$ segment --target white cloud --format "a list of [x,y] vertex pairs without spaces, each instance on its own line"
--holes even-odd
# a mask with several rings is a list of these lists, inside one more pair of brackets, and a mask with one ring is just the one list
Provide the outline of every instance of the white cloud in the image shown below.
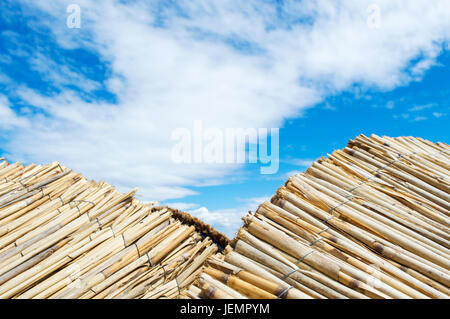
[[270,200],[270,196],[261,196],[259,197],[253,197],[251,198],[241,199],[241,202],[244,202],[244,207],[248,208],[245,210],[252,210],[252,211],[256,210],[257,207],[265,201],[269,201]]
[[166,205],[176,209],[183,211],[195,209],[199,207],[201,205],[194,203],[176,202],[172,202]]
[[6,75],[2,73],[0,73],[0,83],[3,84],[8,84],[12,82],[12,79]]
[[411,73],[413,76],[417,76],[417,79],[420,80],[424,73],[430,68],[438,65],[434,59],[436,55],[436,53],[434,53],[432,58],[427,58],[419,62],[411,68]]
[[294,171],[290,171],[282,175],[282,179],[285,180],[286,180],[290,177],[301,173],[303,172],[299,170],[292,170]]
[[32,70],[38,71],[45,80],[50,82],[59,88],[66,85],[73,85],[81,89],[82,91],[89,92],[99,88],[100,87],[99,83],[89,79],[84,76],[80,73],[74,72],[76,71],[70,69],[68,66],[59,64],[43,54],[42,52],[34,52],[28,62],[29,62]]
[[0,54],[0,63],[4,63],[7,64],[11,63],[11,59],[12,60],[10,56],[5,54]]
[[290,159],[285,161],[289,163],[289,164],[296,165],[303,167],[307,167],[311,166],[314,161],[315,161],[314,159],[304,158],[293,158],[295,159]]
[[326,102],[324,108],[324,109],[332,111],[335,111],[336,109],[336,107],[332,105],[328,102]]
[[386,108],[389,109],[393,109],[395,105],[396,104],[392,101],[388,101],[386,105]]
[[29,123],[26,119],[19,116],[16,113],[11,107],[11,105],[7,97],[3,95],[0,95],[0,129],[5,130],[9,130],[15,128],[25,128]]
[[406,119],[407,119],[411,116],[407,113],[403,113],[401,114],[397,114],[393,115],[393,118],[397,119],[399,118]]
[[427,120],[427,117],[423,116],[418,116],[416,117],[412,120],[416,122],[419,121],[423,121]]
[[432,115],[437,118],[443,117],[447,115],[446,113],[434,112],[433,111]]
[[409,111],[413,112],[420,111],[431,108],[437,105],[433,103],[428,103],[430,104],[418,105],[417,105],[409,109]]
[[199,208],[194,210],[188,210],[188,213],[198,218],[204,222],[212,225],[219,231],[231,238],[235,236],[237,231],[242,224],[241,216],[244,216],[247,211],[239,209],[224,209],[211,211],[203,206]]
[[271,197],[265,196],[261,197],[257,197],[238,200],[243,204],[236,208],[210,210],[206,207],[203,206],[196,209],[187,210],[187,212],[207,223],[212,225],[229,237],[232,238],[236,235],[237,230],[243,225],[242,218],[248,211],[254,211],[265,201],[269,201]]
[[[145,200],[163,200],[196,194],[188,187],[213,183],[226,183],[243,168],[237,165],[176,165],[170,161],[172,130],[178,127],[191,128],[194,120],[200,119],[211,127],[279,127],[288,118],[295,117],[304,109],[324,100],[327,96],[359,86],[385,90],[420,79],[450,39],[450,7],[447,0],[435,1],[432,6],[426,1],[377,1],[381,11],[380,28],[367,27],[367,8],[373,1],[288,1],[280,11],[269,2],[228,0],[220,1],[181,1],[177,4],[186,12],[183,16],[176,15],[170,6],[162,6],[163,25],[154,26],[157,2],[77,1],[82,10],[82,29],[68,29],[65,25],[65,6],[71,2],[24,1],[28,6],[41,8],[50,17],[29,23],[34,29],[43,23],[51,29],[59,44],[63,49],[86,48],[97,53],[101,61],[110,67],[106,85],[117,97],[117,104],[84,100],[81,92],[66,90],[50,98],[20,86],[16,95],[40,111],[29,114],[25,118],[2,106],[18,128],[4,146],[13,158],[39,162],[60,161],[91,178],[102,179],[124,188],[139,186]],[[89,91],[98,86],[75,71],[38,56],[33,61],[35,68],[57,87],[74,83],[83,90]],[[221,213],[240,217],[244,211],[237,210],[207,211],[200,207],[197,211],[214,224],[227,223]],[[241,44],[241,50],[231,45],[229,39]],[[304,24],[288,25],[297,20],[309,21]]]

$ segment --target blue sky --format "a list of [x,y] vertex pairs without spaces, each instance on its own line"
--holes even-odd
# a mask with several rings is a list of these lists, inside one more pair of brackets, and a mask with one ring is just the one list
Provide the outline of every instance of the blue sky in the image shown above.
[[[426,1],[251,1],[167,1],[62,1],[55,4],[50,1],[6,1],[0,13],[0,153],[10,161],[45,163],[57,160],[90,178],[107,180],[123,191],[138,186],[142,200],[156,200],[188,211],[232,236],[240,224],[240,216],[271,196],[289,175],[302,171],[314,160],[346,145],[348,140],[362,133],[394,136],[409,135],[449,143],[450,6],[447,1],[436,1],[432,9]],[[171,132],[180,127],[190,128],[196,119],[215,129],[280,127],[280,168],[275,175],[261,175],[259,164],[229,165],[194,164],[176,165],[171,162]],[[67,28],[67,6],[74,3],[80,7],[81,28]]]

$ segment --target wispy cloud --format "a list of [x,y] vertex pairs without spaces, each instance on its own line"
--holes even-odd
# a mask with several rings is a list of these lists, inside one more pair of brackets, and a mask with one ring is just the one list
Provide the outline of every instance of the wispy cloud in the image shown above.
[[428,103],[430,104],[418,105],[417,105],[409,109],[410,112],[415,112],[420,111],[431,108],[436,106],[438,104],[432,103]]
[[414,117],[413,121],[417,122],[420,121],[424,121],[428,119],[427,117],[423,116],[417,116],[415,117]]
[[423,75],[425,71],[434,66],[438,66],[439,64],[432,58],[424,58],[426,59],[420,61],[411,69],[411,73],[413,76],[416,75],[418,76],[418,79],[420,79],[422,75]]
[[298,170],[294,170],[287,172],[282,175],[283,179],[283,180],[287,180],[289,177],[302,173],[302,171]]
[[101,87],[100,83],[87,78],[83,73],[71,68],[66,64],[59,64],[47,56],[42,52],[34,52],[28,61],[32,70],[37,71],[44,79],[46,81],[59,88],[70,85],[78,88],[84,92],[90,92]]
[[[185,211],[195,209],[199,207],[200,205],[196,203],[175,202],[174,202],[172,202],[168,204],[167,205],[173,208],[178,209],[182,211]],[[162,203],[163,205],[165,204],[163,203]]]
[[226,209],[214,210],[210,211],[207,207],[202,206],[200,208],[192,210],[188,210],[188,213],[200,219],[206,223],[213,225],[221,232],[228,236],[229,238],[233,238],[236,234],[237,231],[242,224],[241,218],[246,214],[246,210],[238,209],[234,208],[230,209]]
[[326,102],[324,108],[324,109],[334,111],[336,110],[336,107],[332,105],[328,102]]
[[225,209],[211,210],[204,206],[194,209],[187,209],[188,213],[199,218],[205,222],[215,226],[220,231],[227,235],[230,239],[234,237],[239,227],[243,226],[242,217],[249,211],[254,211],[265,201],[270,201],[270,196],[263,196],[261,197],[257,197],[242,199],[237,199],[243,204],[238,207]]
[[447,115],[447,113],[433,112],[432,115],[437,118],[443,117]]
[[11,107],[11,104],[7,97],[3,95],[0,95],[0,129],[2,130],[19,129],[23,129],[29,126],[29,122],[26,118],[18,116],[15,112]]
[[291,165],[295,165],[303,167],[309,167],[315,160],[316,159],[304,158],[292,158],[294,159],[289,159],[285,160],[285,162],[291,164]]
[[395,105],[395,102],[393,101],[388,101],[385,107],[388,109],[393,109]]

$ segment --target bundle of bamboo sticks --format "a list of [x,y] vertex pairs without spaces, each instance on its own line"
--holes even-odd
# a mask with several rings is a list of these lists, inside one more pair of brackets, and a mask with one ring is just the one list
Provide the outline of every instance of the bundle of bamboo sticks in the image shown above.
[[183,294],[190,298],[417,298],[450,298],[450,146],[443,143],[433,143],[419,138],[405,137],[393,138],[361,135],[349,142],[347,147],[315,162],[306,172],[292,176],[270,201],[260,205],[255,214],[248,213],[243,219],[244,223],[230,247],[223,253],[211,257],[203,271],[196,280]]
[[217,251],[217,246],[207,237],[201,235],[194,225],[188,225],[169,208],[155,207],[154,203],[144,204],[133,198],[136,189],[124,194],[119,193],[109,184],[90,181],[56,163],[45,166],[31,164],[23,167],[20,163],[10,164],[1,158],[0,163],[0,298],[176,298],[181,296],[181,292],[192,282],[201,270],[202,263]]
[[[324,298],[450,298],[450,146],[443,143],[434,143],[418,138],[405,137],[395,138],[359,135],[347,147],[317,161],[304,173],[292,176],[270,201],[260,205],[255,214],[250,213],[243,217],[244,225],[230,245],[227,238],[197,219],[167,207],[156,207],[154,203],[143,204],[133,197],[137,189],[122,195],[107,183],[90,181],[55,162],[45,166],[12,164],[0,158],[0,298]],[[216,243],[227,248],[218,254]]]

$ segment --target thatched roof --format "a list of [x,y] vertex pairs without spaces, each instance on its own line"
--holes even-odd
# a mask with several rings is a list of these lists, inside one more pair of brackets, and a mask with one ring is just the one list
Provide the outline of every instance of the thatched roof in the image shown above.
[[361,135],[350,141],[347,147],[317,161],[304,173],[293,176],[276,193],[270,202],[262,203],[254,214],[250,213],[243,217],[244,224],[232,242],[208,225],[188,214],[166,207],[157,207],[155,203],[142,203],[134,197],[136,190],[123,195],[107,183],[90,181],[55,162],[46,166],[11,164],[0,158],[0,298],[414,298],[450,298],[450,146],[443,143],[433,143],[419,138],[403,137],[395,138]]
[[394,138],[373,136],[369,138],[361,135],[349,142],[345,149],[335,151],[327,158],[318,159],[306,172],[291,177],[284,186],[280,187],[270,202],[263,203],[254,214],[244,216],[244,225],[227,251],[211,257],[205,270],[185,294],[192,298],[383,298],[450,298],[450,146],[443,143],[433,143],[419,138],[405,137]]
[[228,240],[225,236],[184,214],[166,207],[155,207],[153,203],[142,203],[133,196],[136,190],[123,195],[107,183],[90,181],[55,162],[46,166],[32,164],[24,166],[19,163],[9,164],[3,158],[0,162],[0,298],[177,298],[181,291],[194,280],[204,261],[219,249],[212,240],[218,240],[221,245],[226,245]]

